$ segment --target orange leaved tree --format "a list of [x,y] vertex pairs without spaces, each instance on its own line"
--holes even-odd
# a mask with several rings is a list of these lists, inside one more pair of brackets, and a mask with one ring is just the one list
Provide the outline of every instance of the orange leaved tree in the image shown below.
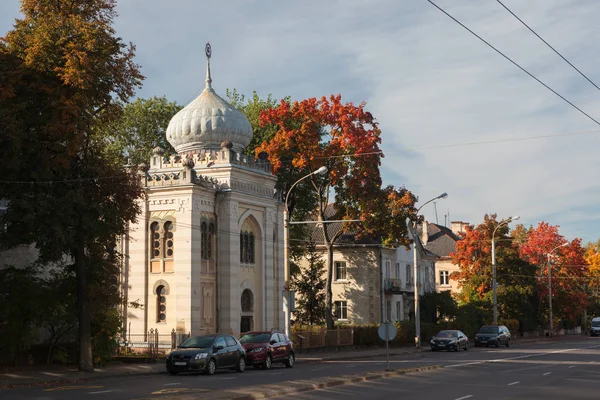
[[333,328],[332,301],[332,282],[333,246],[344,233],[351,233],[356,236],[372,236],[385,243],[397,243],[405,245],[409,243],[405,222],[406,217],[414,218],[415,197],[405,188],[381,187],[380,165],[383,156],[379,148],[381,141],[379,125],[370,112],[365,110],[365,102],[358,105],[343,103],[340,95],[320,98],[312,98],[295,102],[281,101],[277,107],[261,112],[261,124],[276,126],[276,132],[271,140],[265,142],[256,149],[256,155],[263,151],[268,154],[275,174],[286,177],[281,185],[284,197],[296,181],[323,166],[327,167],[327,176],[312,175],[301,183],[290,195],[290,203],[296,202],[297,193],[313,192],[315,215],[317,221],[336,220],[362,220],[359,225],[354,223],[332,224],[319,224],[316,229],[320,229],[327,254],[327,269],[326,292],[327,311],[326,318],[328,328]]

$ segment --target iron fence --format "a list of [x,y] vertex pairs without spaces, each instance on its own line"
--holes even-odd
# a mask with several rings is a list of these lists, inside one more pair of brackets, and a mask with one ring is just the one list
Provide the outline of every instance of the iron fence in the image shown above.
[[150,329],[147,333],[137,334],[128,333],[126,338],[121,341],[117,352],[117,356],[131,356],[148,358],[155,360],[162,356],[166,356],[170,351],[174,349],[185,340],[191,336],[191,333],[176,332],[174,329],[169,333],[165,334],[160,334],[158,329]]

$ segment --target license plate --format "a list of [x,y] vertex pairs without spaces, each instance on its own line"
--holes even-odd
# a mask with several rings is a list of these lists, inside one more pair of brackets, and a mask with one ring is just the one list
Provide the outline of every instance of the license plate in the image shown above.
[[445,347],[445,344],[439,344],[439,347]]
[[179,366],[185,366],[188,364],[185,362],[174,362],[174,365]]

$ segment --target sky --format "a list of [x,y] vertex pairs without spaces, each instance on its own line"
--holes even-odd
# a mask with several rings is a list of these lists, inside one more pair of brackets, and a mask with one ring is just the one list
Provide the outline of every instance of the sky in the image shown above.
[[[495,52],[425,0],[400,1],[394,0],[343,0],[286,2],[271,0],[118,0],[115,25],[118,36],[137,45],[137,60],[146,79],[137,97],[164,96],[185,106],[203,90],[205,74],[204,43],[212,43],[211,69],[214,89],[224,98],[227,87],[250,96],[254,90],[261,96],[290,97],[295,100],[341,93],[343,101],[366,102],[366,109],[376,117],[382,131],[383,183],[407,187],[419,197],[418,206],[446,191],[449,197],[427,205],[420,211],[428,220],[443,225],[456,220],[479,224],[486,213],[497,213],[499,218],[520,215],[519,223],[536,226],[541,220],[560,227],[560,233],[570,240],[597,241],[600,236],[600,123],[595,123]],[[522,25],[496,1],[434,0],[438,5],[593,118],[600,121],[600,92]],[[600,23],[600,2],[593,0],[503,0],[508,7],[590,79],[600,87]],[[0,37],[11,28],[19,13],[19,0],[0,0]]]

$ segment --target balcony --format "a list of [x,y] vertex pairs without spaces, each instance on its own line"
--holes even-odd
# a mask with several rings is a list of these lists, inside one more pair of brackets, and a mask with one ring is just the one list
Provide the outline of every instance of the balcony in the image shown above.
[[392,293],[399,294],[403,292],[401,281],[401,279],[386,278],[384,281],[384,291],[388,293]]

